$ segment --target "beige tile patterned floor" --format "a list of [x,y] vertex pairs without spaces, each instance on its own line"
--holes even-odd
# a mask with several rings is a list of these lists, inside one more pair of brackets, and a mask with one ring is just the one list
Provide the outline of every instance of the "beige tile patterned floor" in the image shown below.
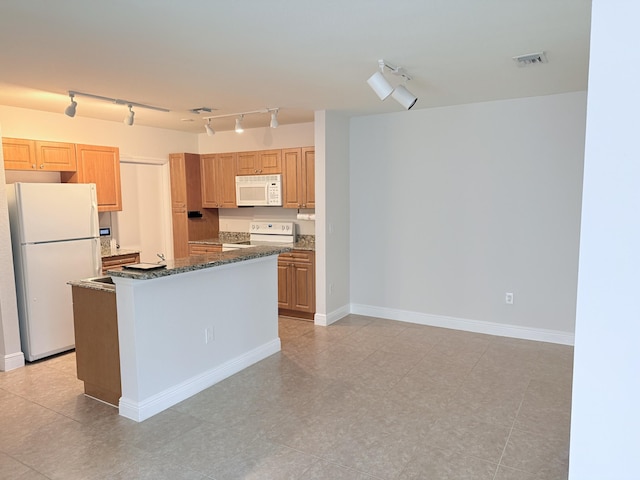
[[560,480],[567,479],[573,351],[571,347],[476,334],[351,315],[327,328],[292,319],[280,318],[282,351],[144,422],[136,423],[118,416],[115,409],[83,396],[81,383],[75,378],[75,358],[73,352],[8,372],[0,372],[0,479],[173,479],[410,480]]

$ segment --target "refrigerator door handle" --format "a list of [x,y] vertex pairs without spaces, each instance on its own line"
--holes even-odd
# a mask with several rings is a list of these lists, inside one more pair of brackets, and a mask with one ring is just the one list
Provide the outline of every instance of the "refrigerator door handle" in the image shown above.
[[94,267],[94,276],[98,276],[101,275],[102,266],[101,245],[100,238],[93,238]]

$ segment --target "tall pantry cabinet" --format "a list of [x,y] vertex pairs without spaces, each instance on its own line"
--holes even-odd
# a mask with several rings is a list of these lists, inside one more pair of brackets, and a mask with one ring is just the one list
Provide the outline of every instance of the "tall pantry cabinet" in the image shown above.
[[174,258],[183,258],[189,256],[188,241],[201,240],[217,236],[219,231],[218,220],[218,211],[214,209],[203,209],[201,189],[201,171],[200,158],[199,154],[181,153],[169,155],[169,160],[171,184],[171,191]]

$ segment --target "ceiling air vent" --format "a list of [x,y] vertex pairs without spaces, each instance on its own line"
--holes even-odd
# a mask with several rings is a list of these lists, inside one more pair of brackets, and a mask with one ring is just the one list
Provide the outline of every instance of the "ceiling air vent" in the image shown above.
[[548,63],[547,57],[543,51],[539,53],[535,53],[517,56],[512,58],[517,63],[518,67],[525,67],[531,65],[543,63]]

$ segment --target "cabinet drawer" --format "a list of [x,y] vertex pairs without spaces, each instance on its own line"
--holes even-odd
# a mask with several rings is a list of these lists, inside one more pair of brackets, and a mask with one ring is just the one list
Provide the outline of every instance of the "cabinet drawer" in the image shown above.
[[102,258],[102,267],[103,271],[113,268],[131,264],[139,263],[140,259],[140,258],[138,253],[126,254],[109,257]]
[[194,244],[189,244],[189,255],[203,255],[211,253],[218,253],[222,252],[222,245]]
[[314,261],[314,252],[310,251],[298,250],[294,250],[290,252],[279,254],[279,261],[300,262],[305,262],[310,263]]

